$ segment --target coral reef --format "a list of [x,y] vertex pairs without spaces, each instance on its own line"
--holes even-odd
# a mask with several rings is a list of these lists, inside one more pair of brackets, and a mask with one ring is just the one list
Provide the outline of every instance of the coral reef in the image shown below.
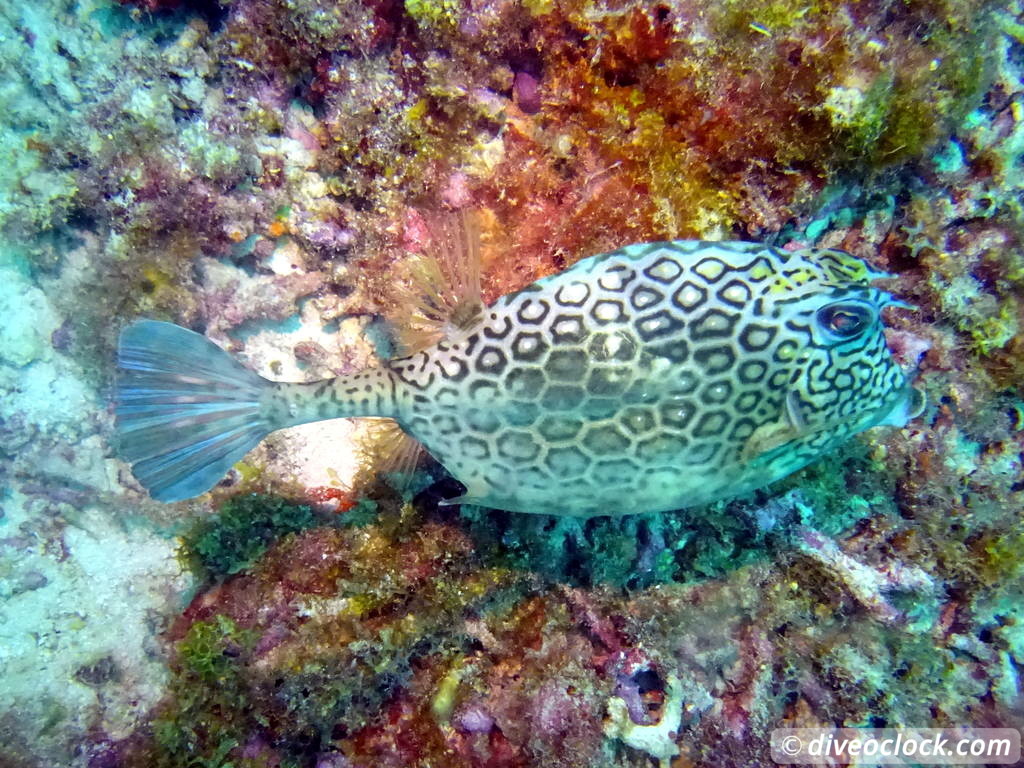
[[[0,7],[4,167],[0,171],[0,500],[0,671],[7,695],[0,716],[1,763],[123,768],[136,765],[346,768],[419,766],[756,766],[769,764],[768,735],[774,726],[1022,725],[1024,389],[1024,173],[1024,10],[1018,0],[749,1],[491,0],[232,1],[51,0]],[[355,444],[378,433],[370,426],[328,422],[273,435],[206,498],[168,508],[145,499],[115,454],[106,395],[117,328],[137,314],[177,321],[204,332],[265,376],[310,381],[362,368],[389,352],[389,322],[401,315],[403,262],[424,248],[439,210],[479,212],[485,296],[491,300],[594,253],[634,241],[682,237],[764,239],[781,246],[843,247],[893,275],[887,288],[917,309],[887,316],[890,348],[929,396],[926,411],[905,429],[877,430],[769,489],[683,514],[577,521],[438,505],[451,491],[437,466],[385,483]]]

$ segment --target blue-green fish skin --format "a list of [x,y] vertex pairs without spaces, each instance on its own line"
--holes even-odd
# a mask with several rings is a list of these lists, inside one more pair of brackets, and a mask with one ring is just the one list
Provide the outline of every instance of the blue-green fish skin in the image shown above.
[[[895,301],[870,282],[884,275],[846,252],[814,249],[790,251],[744,242],[674,241],[633,245],[582,260],[569,269],[502,298],[467,325],[431,347],[356,375],[310,384],[275,384],[256,391],[253,418],[259,430],[342,416],[391,416],[468,489],[462,501],[513,511],[580,516],[658,512],[704,504],[762,487],[804,466],[861,431],[880,424],[903,425],[920,407],[919,399],[885,345],[881,309]],[[175,464],[136,429],[136,457],[135,474],[156,496],[170,500],[195,491],[198,484],[166,470]],[[146,463],[156,460],[162,475],[148,484]],[[132,435],[131,414],[121,430]],[[131,397],[130,376],[121,388]],[[206,467],[204,484],[216,469]]]

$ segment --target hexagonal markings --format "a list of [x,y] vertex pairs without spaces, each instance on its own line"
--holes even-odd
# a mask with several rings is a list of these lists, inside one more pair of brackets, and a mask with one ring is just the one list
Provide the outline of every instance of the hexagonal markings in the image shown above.
[[650,431],[656,426],[657,422],[655,415],[654,409],[650,407],[633,406],[623,409],[619,417],[619,421],[626,430],[634,435],[640,435]]
[[700,317],[690,323],[689,334],[694,342],[710,339],[731,338],[740,315],[732,312],[725,312],[719,309],[712,308],[703,313]]
[[555,298],[558,303],[564,306],[571,306],[580,307],[585,304],[590,295],[590,288],[587,283],[579,281],[573,281],[567,285],[560,287],[555,294]]
[[677,364],[685,362],[689,356],[689,345],[685,339],[681,338],[649,346],[648,349],[649,354],[655,357],[663,358],[673,363]]
[[710,283],[714,283],[722,277],[729,269],[728,265],[723,261],[715,257],[708,257],[699,261],[691,267],[691,271]]
[[681,456],[687,451],[689,443],[685,437],[679,435],[659,434],[651,438],[641,441],[637,446],[636,453],[638,457],[644,461],[652,464],[667,463],[676,463]]
[[585,393],[582,387],[574,385],[557,384],[548,386],[541,397],[541,407],[546,410],[557,411],[569,410],[579,407],[585,397]]
[[744,418],[736,420],[728,435],[729,440],[735,442],[743,442],[752,435],[755,430],[755,422],[750,419]]
[[596,301],[590,311],[590,314],[599,325],[606,325],[612,323],[627,321],[629,318],[623,301],[612,299],[604,299]]
[[792,340],[785,340],[778,345],[773,354],[773,361],[788,364],[794,360],[798,354],[799,348],[798,344]]
[[[489,495],[491,498],[514,497],[515,493],[519,490],[518,473],[517,469],[507,463],[496,466],[497,471],[490,473],[487,479],[491,487],[491,491]],[[500,459],[496,458],[494,460],[496,464]]]
[[556,447],[549,449],[545,461],[546,466],[559,478],[570,478],[582,475],[590,465],[590,460],[579,448],[572,446],[570,447]]
[[624,291],[627,286],[636,278],[636,272],[625,265],[621,264],[617,264],[607,268],[606,272],[598,278],[598,285],[602,290],[615,293]]
[[597,397],[590,397],[584,403],[582,407],[582,415],[589,420],[599,420],[611,418],[617,415],[621,407],[622,403],[620,398]]
[[704,465],[712,463],[717,454],[722,450],[722,443],[715,441],[694,442],[685,455],[681,457],[683,464],[691,466]]
[[735,410],[740,413],[749,413],[753,411],[763,399],[763,393],[754,391],[749,391],[741,394],[736,400],[734,404]]
[[684,313],[691,312],[705,303],[707,298],[707,292],[705,288],[690,281],[684,281],[673,295],[672,300],[675,305],[681,309]]
[[551,326],[553,339],[556,344],[573,343],[582,343],[588,334],[583,316],[578,314],[559,314],[554,319]]
[[407,421],[403,423],[403,427],[413,435],[422,435],[429,434],[432,428],[429,419],[418,415],[412,415]]
[[741,328],[738,336],[739,344],[744,351],[753,352],[763,351],[771,344],[778,332],[778,328],[774,326],[762,325],[751,322],[746,324]]
[[652,314],[637,320],[636,324],[638,332],[642,340],[646,342],[675,333],[685,327],[683,322],[677,313],[663,309]]
[[634,289],[630,296],[630,302],[634,309],[640,311],[653,306],[664,300],[664,294],[650,286],[641,284]]
[[548,301],[543,299],[524,298],[517,311],[517,317],[520,323],[526,325],[538,325],[544,322],[550,311],[550,305]]
[[681,431],[685,430],[693,419],[697,409],[693,401],[685,398],[674,397],[658,404],[657,408],[661,423],[663,427]]
[[508,361],[503,350],[494,346],[486,346],[481,349],[476,358],[475,367],[477,372],[488,375],[497,376],[501,374],[507,366]]
[[589,451],[597,455],[615,455],[620,454],[628,449],[630,445],[630,438],[615,426],[610,424],[594,426],[588,429],[583,436],[582,445]]
[[718,345],[699,349],[693,355],[695,361],[703,367],[705,375],[714,375],[731,370],[735,362],[735,354],[731,347],[726,345]]
[[593,334],[588,345],[588,354],[593,360],[601,362],[606,361],[630,362],[636,357],[638,346],[637,341],[629,334],[624,331],[618,331],[609,333],[604,332]]
[[481,433],[488,434],[492,434],[498,430],[501,426],[501,421],[495,413],[493,409],[485,408],[472,407],[465,410],[464,417],[466,425],[470,430]]
[[657,398],[656,388],[651,382],[641,379],[637,379],[632,382],[621,397],[623,403],[629,405],[652,402]]
[[540,446],[530,432],[517,430],[508,430],[497,437],[496,442],[499,455],[506,459],[521,463],[530,462],[540,454]]
[[468,374],[468,368],[465,362],[459,358],[442,358],[438,359],[438,367],[445,378],[453,382],[457,383],[463,380]]
[[505,380],[508,393],[514,398],[531,399],[538,398],[546,382],[545,375],[541,369],[533,367],[514,367],[507,375]]
[[743,280],[733,279],[728,282],[716,292],[716,295],[722,302],[741,309],[752,299],[752,293],[749,284]]
[[758,384],[763,381],[767,373],[768,367],[764,361],[756,359],[751,360],[743,360],[739,365],[737,371],[737,376],[740,382],[744,384]]
[[452,415],[443,413],[433,416],[431,420],[432,424],[432,428],[442,435],[450,435],[460,431],[461,426],[458,422]]
[[471,381],[468,386],[468,395],[471,402],[476,405],[489,405],[497,403],[500,397],[498,383],[491,380],[477,378]]
[[550,416],[542,418],[536,429],[544,439],[553,442],[566,441],[575,439],[583,427],[582,421],[578,419]]
[[477,437],[469,436],[464,436],[459,441],[459,448],[462,455],[468,460],[479,461],[489,459],[491,455],[491,450],[489,444],[484,440]]
[[541,412],[538,404],[533,402],[513,400],[508,402],[504,414],[505,419],[510,426],[521,427],[525,427],[533,425],[540,416]]
[[541,360],[546,354],[550,347],[540,332],[523,332],[516,333],[512,343],[512,354],[515,360],[525,362],[536,362]]
[[[746,266],[743,279],[747,281],[755,284],[763,282],[775,276],[776,271],[775,267],[771,261],[763,256],[760,256]],[[774,251],[777,253],[782,253],[788,260],[789,252],[783,251]]]
[[719,410],[707,411],[701,413],[693,430],[694,437],[702,438],[711,437],[718,437],[725,433],[730,424],[731,419],[726,412]]
[[493,340],[500,340],[506,338],[512,330],[513,326],[512,320],[508,316],[503,316],[499,318],[492,313],[492,323],[497,323],[494,326],[488,325],[483,328],[483,335]]
[[700,396],[702,404],[720,405],[725,403],[732,397],[733,389],[733,385],[727,380],[724,379],[707,383],[702,390]]
[[556,348],[550,354],[544,366],[544,371],[552,381],[570,381],[579,382],[585,379],[589,366],[588,358],[583,350],[576,348],[564,349]]
[[551,479],[549,473],[537,466],[532,466],[517,470],[515,478],[521,488],[526,488],[534,490],[549,488],[551,483]]
[[621,395],[633,379],[633,370],[627,366],[595,366],[587,378],[586,387],[589,393],[596,396],[613,397]]
[[667,285],[672,283],[682,273],[682,269],[676,261],[663,255],[643,271],[648,278],[654,281]]
[[463,398],[458,390],[451,387],[441,387],[434,395],[434,404],[443,408],[459,408]]
[[684,397],[693,394],[697,389],[701,381],[694,373],[688,370],[682,370],[670,381],[671,387],[665,394],[670,397]]
[[[637,464],[627,459],[621,458],[620,459],[597,461],[592,468],[592,475],[597,478],[606,479],[614,479],[621,482],[624,479],[630,479],[635,478],[640,469]],[[621,499],[620,503],[626,502],[626,499]]]

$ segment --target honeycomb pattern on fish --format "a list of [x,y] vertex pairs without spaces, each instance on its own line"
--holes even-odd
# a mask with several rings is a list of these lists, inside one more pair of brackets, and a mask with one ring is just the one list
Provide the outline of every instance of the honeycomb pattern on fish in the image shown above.
[[[814,311],[823,301],[855,300],[880,309],[889,296],[857,279],[867,267],[847,253],[825,251],[792,253],[755,244],[680,242],[637,245],[582,261],[573,268],[499,300],[466,335],[390,364],[400,383],[398,421],[467,487],[467,499],[498,508],[580,515],[662,510],[702,503],[765,484],[804,465],[859,430],[905,388],[904,375],[891,361],[876,314],[868,340],[852,350],[823,342],[813,325]],[[788,416],[792,438],[776,446],[773,434],[786,435]]]
[[116,410],[120,450],[152,497],[171,502],[204,493],[269,432],[297,424],[340,417],[393,417],[468,488],[463,500],[516,511],[586,516],[660,511],[698,505],[761,487],[803,466],[856,433],[877,424],[905,424],[915,407],[908,379],[888,354],[879,313],[893,298],[870,283],[883,275],[848,253],[828,250],[785,251],[758,244],[677,241],[630,246],[583,260],[571,268],[503,298],[490,308],[455,304],[444,340],[418,353],[355,374],[309,384],[272,383],[256,376],[203,336],[169,323],[140,319],[124,329],[120,336]]

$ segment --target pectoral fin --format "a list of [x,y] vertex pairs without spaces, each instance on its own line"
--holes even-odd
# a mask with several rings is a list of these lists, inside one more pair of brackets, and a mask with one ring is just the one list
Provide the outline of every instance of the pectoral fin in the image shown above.
[[795,440],[808,433],[807,423],[802,414],[799,396],[792,388],[786,395],[780,420],[762,425],[748,437],[741,452],[741,459],[746,462],[750,462]]

